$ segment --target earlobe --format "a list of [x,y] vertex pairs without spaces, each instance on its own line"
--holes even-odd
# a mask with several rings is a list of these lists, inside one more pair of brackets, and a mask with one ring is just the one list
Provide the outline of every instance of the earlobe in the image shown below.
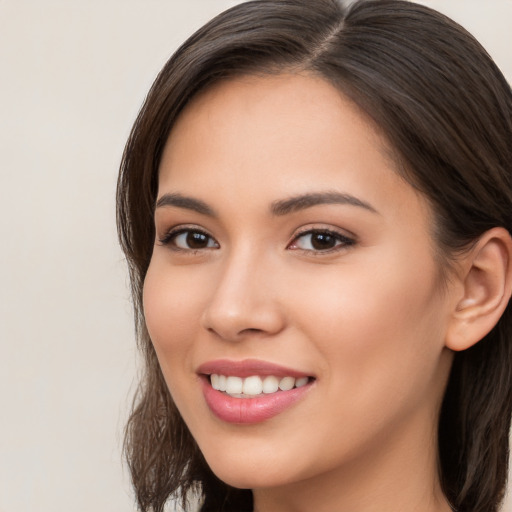
[[452,315],[446,338],[446,346],[452,350],[457,351],[465,350],[475,344],[487,335],[497,323],[506,308],[512,293],[512,240],[508,231],[503,228],[493,228],[483,234],[476,245],[464,256],[462,265],[463,295],[457,302]]

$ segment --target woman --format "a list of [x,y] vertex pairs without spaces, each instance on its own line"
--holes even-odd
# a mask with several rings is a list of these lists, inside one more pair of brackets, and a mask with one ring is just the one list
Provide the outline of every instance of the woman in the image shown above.
[[257,0],[229,9],[197,32],[170,59],[153,85],[127,143],[118,184],[118,219],[121,242],[129,263],[139,338],[145,357],[145,375],[127,428],[126,449],[140,510],[161,511],[169,497],[201,496],[203,511],[395,511],[399,510],[497,512],[506,486],[511,396],[511,349],[512,238],[512,90],[480,45],[456,23],[425,7],[397,0],[359,1],[347,9],[334,0]]

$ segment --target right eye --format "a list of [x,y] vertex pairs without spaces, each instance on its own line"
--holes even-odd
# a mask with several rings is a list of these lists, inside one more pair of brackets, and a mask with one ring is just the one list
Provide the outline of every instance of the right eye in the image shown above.
[[162,245],[168,245],[177,250],[190,251],[195,251],[205,249],[219,248],[219,244],[208,234],[200,230],[188,228],[184,229],[172,230],[163,237],[160,241]]

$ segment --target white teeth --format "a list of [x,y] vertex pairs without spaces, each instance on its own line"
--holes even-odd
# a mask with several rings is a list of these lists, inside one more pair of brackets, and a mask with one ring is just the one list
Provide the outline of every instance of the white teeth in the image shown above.
[[283,391],[292,390],[295,384],[295,379],[292,377],[285,377],[280,380],[279,385],[279,389]]
[[280,378],[273,376],[262,377],[254,375],[243,379],[235,376],[228,376],[216,374],[211,374],[210,379],[212,387],[216,390],[225,392],[230,395],[240,398],[257,396],[263,393],[268,394],[277,392],[278,390],[285,391],[304,386],[309,382],[309,377],[303,377],[296,379],[290,376]]
[[263,384],[262,388],[263,392],[267,394],[276,392],[278,390],[279,386],[279,381],[276,377],[272,376],[268,376],[263,380]]
[[295,387],[301,387],[307,384],[309,379],[307,378],[309,377],[304,377],[302,378],[296,379],[295,383]]
[[216,390],[222,391],[226,391],[226,387],[227,379],[225,375],[212,374],[210,379],[212,387]]
[[243,383],[243,393],[250,395],[258,395],[262,393],[263,388],[263,384],[261,378],[257,376],[252,376],[245,379]]
[[242,378],[233,376],[228,376],[226,380],[226,392],[229,394],[238,394],[242,393],[243,387],[243,382]]

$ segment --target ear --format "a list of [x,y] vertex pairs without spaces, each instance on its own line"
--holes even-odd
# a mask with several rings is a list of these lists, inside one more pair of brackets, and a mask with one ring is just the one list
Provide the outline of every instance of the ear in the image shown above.
[[503,228],[493,228],[482,235],[478,242],[462,259],[460,278],[462,282],[462,293],[457,297],[455,306],[449,324],[446,339],[446,346],[455,351],[462,351],[474,345],[489,333],[496,324],[505,310],[512,294],[512,240],[508,231]]

